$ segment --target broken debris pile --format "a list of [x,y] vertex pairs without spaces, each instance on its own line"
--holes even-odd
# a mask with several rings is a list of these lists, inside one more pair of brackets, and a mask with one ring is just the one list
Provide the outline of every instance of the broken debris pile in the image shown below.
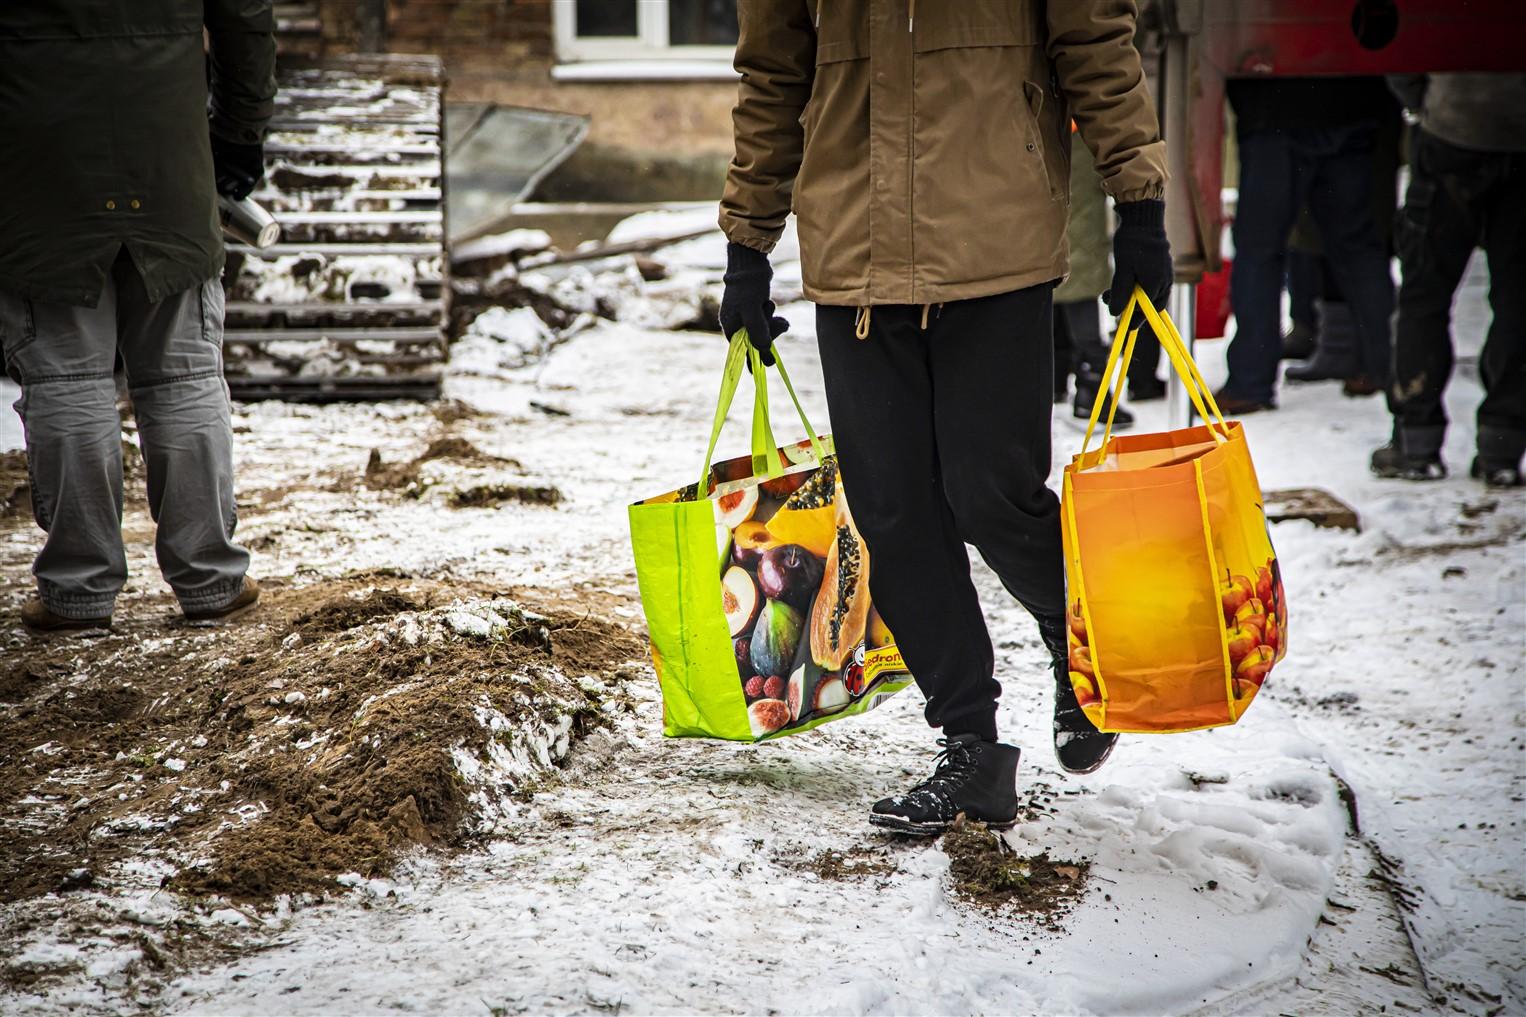
[[714,217],[708,210],[698,218],[693,214],[652,213],[629,220],[605,241],[586,244],[573,251],[554,251],[548,234],[532,230],[514,230],[461,244],[453,253],[452,372],[493,377],[537,363],[555,346],[602,319],[648,328],[719,331],[718,313],[725,242],[719,233],[699,221]]
[[490,592],[429,581],[363,576],[302,589],[274,588],[246,623],[230,627],[186,627],[152,641],[121,632],[103,636],[101,651],[82,658],[73,644],[47,643],[9,653],[0,677],[0,754],[12,761],[0,778],[0,825],[7,829],[0,899],[14,900],[90,884],[108,887],[141,879],[146,866],[179,891],[257,900],[288,892],[334,890],[340,874],[383,875],[409,848],[458,845],[514,816],[519,792],[562,758],[579,735],[621,707],[627,668],[643,648],[621,627],[593,618],[539,613]]

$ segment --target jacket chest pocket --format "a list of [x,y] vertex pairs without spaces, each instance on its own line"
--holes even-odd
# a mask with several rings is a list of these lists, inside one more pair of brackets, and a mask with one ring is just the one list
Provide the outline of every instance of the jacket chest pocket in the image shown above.
[[962,0],[956,3],[923,0],[917,7],[913,33],[919,153],[964,149],[973,160],[1000,162],[1010,183],[1027,202],[1037,193],[1059,201],[1067,192],[1068,180],[1054,152],[1059,136],[1050,121],[1061,112],[1059,102],[1046,94],[1051,76],[1044,45],[1046,35],[1039,6],[1031,0]]

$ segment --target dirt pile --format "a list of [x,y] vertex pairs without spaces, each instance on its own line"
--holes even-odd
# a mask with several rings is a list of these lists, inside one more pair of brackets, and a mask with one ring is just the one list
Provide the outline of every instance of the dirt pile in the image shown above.
[[512,796],[558,760],[578,736],[622,703],[621,678],[643,647],[625,628],[591,617],[537,612],[486,589],[393,577],[363,576],[301,589],[273,588],[255,612],[228,626],[178,626],[169,636],[113,631],[83,651],[76,640],[53,640],[8,653],[0,672],[0,757],[14,762],[0,770],[0,825],[13,833],[0,848],[0,901],[88,884],[110,886],[123,860],[164,864],[167,885],[184,892],[258,901],[283,892],[334,890],[338,874],[380,875],[413,846],[460,846],[512,808]]
[[1016,912],[1036,918],[1046,925],[1055,925],[1085,895],[1091,863],[1054,861],[1045,852],[1028,857],[1017,855],[1000,837],[982,824],[961,822],[942,837],[941,846],[950,859],[950,875],[955,889],[961,897],[982,907]]
[[[485,453],[460,436],[452,435],[434,439],[419,456],[404,462],[386,464],[378,450],[372,449],[364,474],[365,485],[374,490],[399,492],[409,497],[421,498],[436,488],[443,490],[446,504],[453,508],[487,507],[506,502],[555,507],[563,499],[560,490],[553,485],[524,482],[518,475],[522,465],[515,460]],[[443,468],[430,468],[435,463],[442,464]]]
[[30,487],[26,456],[23,450],[0,452],[0,519],[23,516],[30,514]]
[[378,449],[372,449],[365,469],[364,478],[367,486],[375,490],[401,491],[415,497],[421,496],[427,486],[422,472],[426,464],[442,460],[464,465],[515,468],[520,464],[515,460],[494,456],[484,452],[462,437],[451,435],[432,440],[423,452],[406,462],[387,464]]

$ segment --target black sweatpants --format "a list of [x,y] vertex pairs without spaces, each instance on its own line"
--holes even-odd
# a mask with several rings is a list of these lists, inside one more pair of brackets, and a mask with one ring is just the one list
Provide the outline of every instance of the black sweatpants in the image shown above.
[[1412,135],[1411,178],[1395,232],[1403,272],[1396,328],[1393,412],[1400,429],[1441,428],[1447,423],[1442,398],[1454,363],[1450,326],[1453,298],[1474,248],[1482,246],[1489,262],[1492,320],[1479,360],[1485,395],[1478,409],[1478,449],[1485,458],[1517,463],[1526,449],[1526,153],[1489,153],[1460,148],[1418,130]]
[[970,733],[996,739],[995,710],[1001,687],[994,677],[994,652],[971,576],[965,544],[973,544],[1012,594],[1035,616],[1060,616],[1064,613],[1063,564],[1058,497],[1044,485],[1049,471],[1053,365],[1051,283],[1015,292],[934,306],[923,330],[921,306],[874,306],[867,339],[855,338],[855,307],[818,306],[817,320],[822,366],[841,476],[853,515],[870,553],[870,593],[926,699],[927,722],[950,735]]

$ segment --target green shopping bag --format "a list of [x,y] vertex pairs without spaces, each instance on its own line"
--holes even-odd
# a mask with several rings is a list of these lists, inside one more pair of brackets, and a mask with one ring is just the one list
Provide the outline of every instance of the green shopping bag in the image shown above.
[[[768,413],[766,368],[742,331],[732,338],[701,478],[695,485],[636,503],[629,510],[633,549],[654,662],[664,700],[664,734],[754,741],[804,731],[834,719],[865,712],[912,682],[893,639],[874,609],[868,591],[869,556],[854,524],[829,437],[815,434],[775,350],[776,366],[809,437],[793,445],[776,446]],[[752,455],[710,464],[743,371],[750,362],[754,387]]]

